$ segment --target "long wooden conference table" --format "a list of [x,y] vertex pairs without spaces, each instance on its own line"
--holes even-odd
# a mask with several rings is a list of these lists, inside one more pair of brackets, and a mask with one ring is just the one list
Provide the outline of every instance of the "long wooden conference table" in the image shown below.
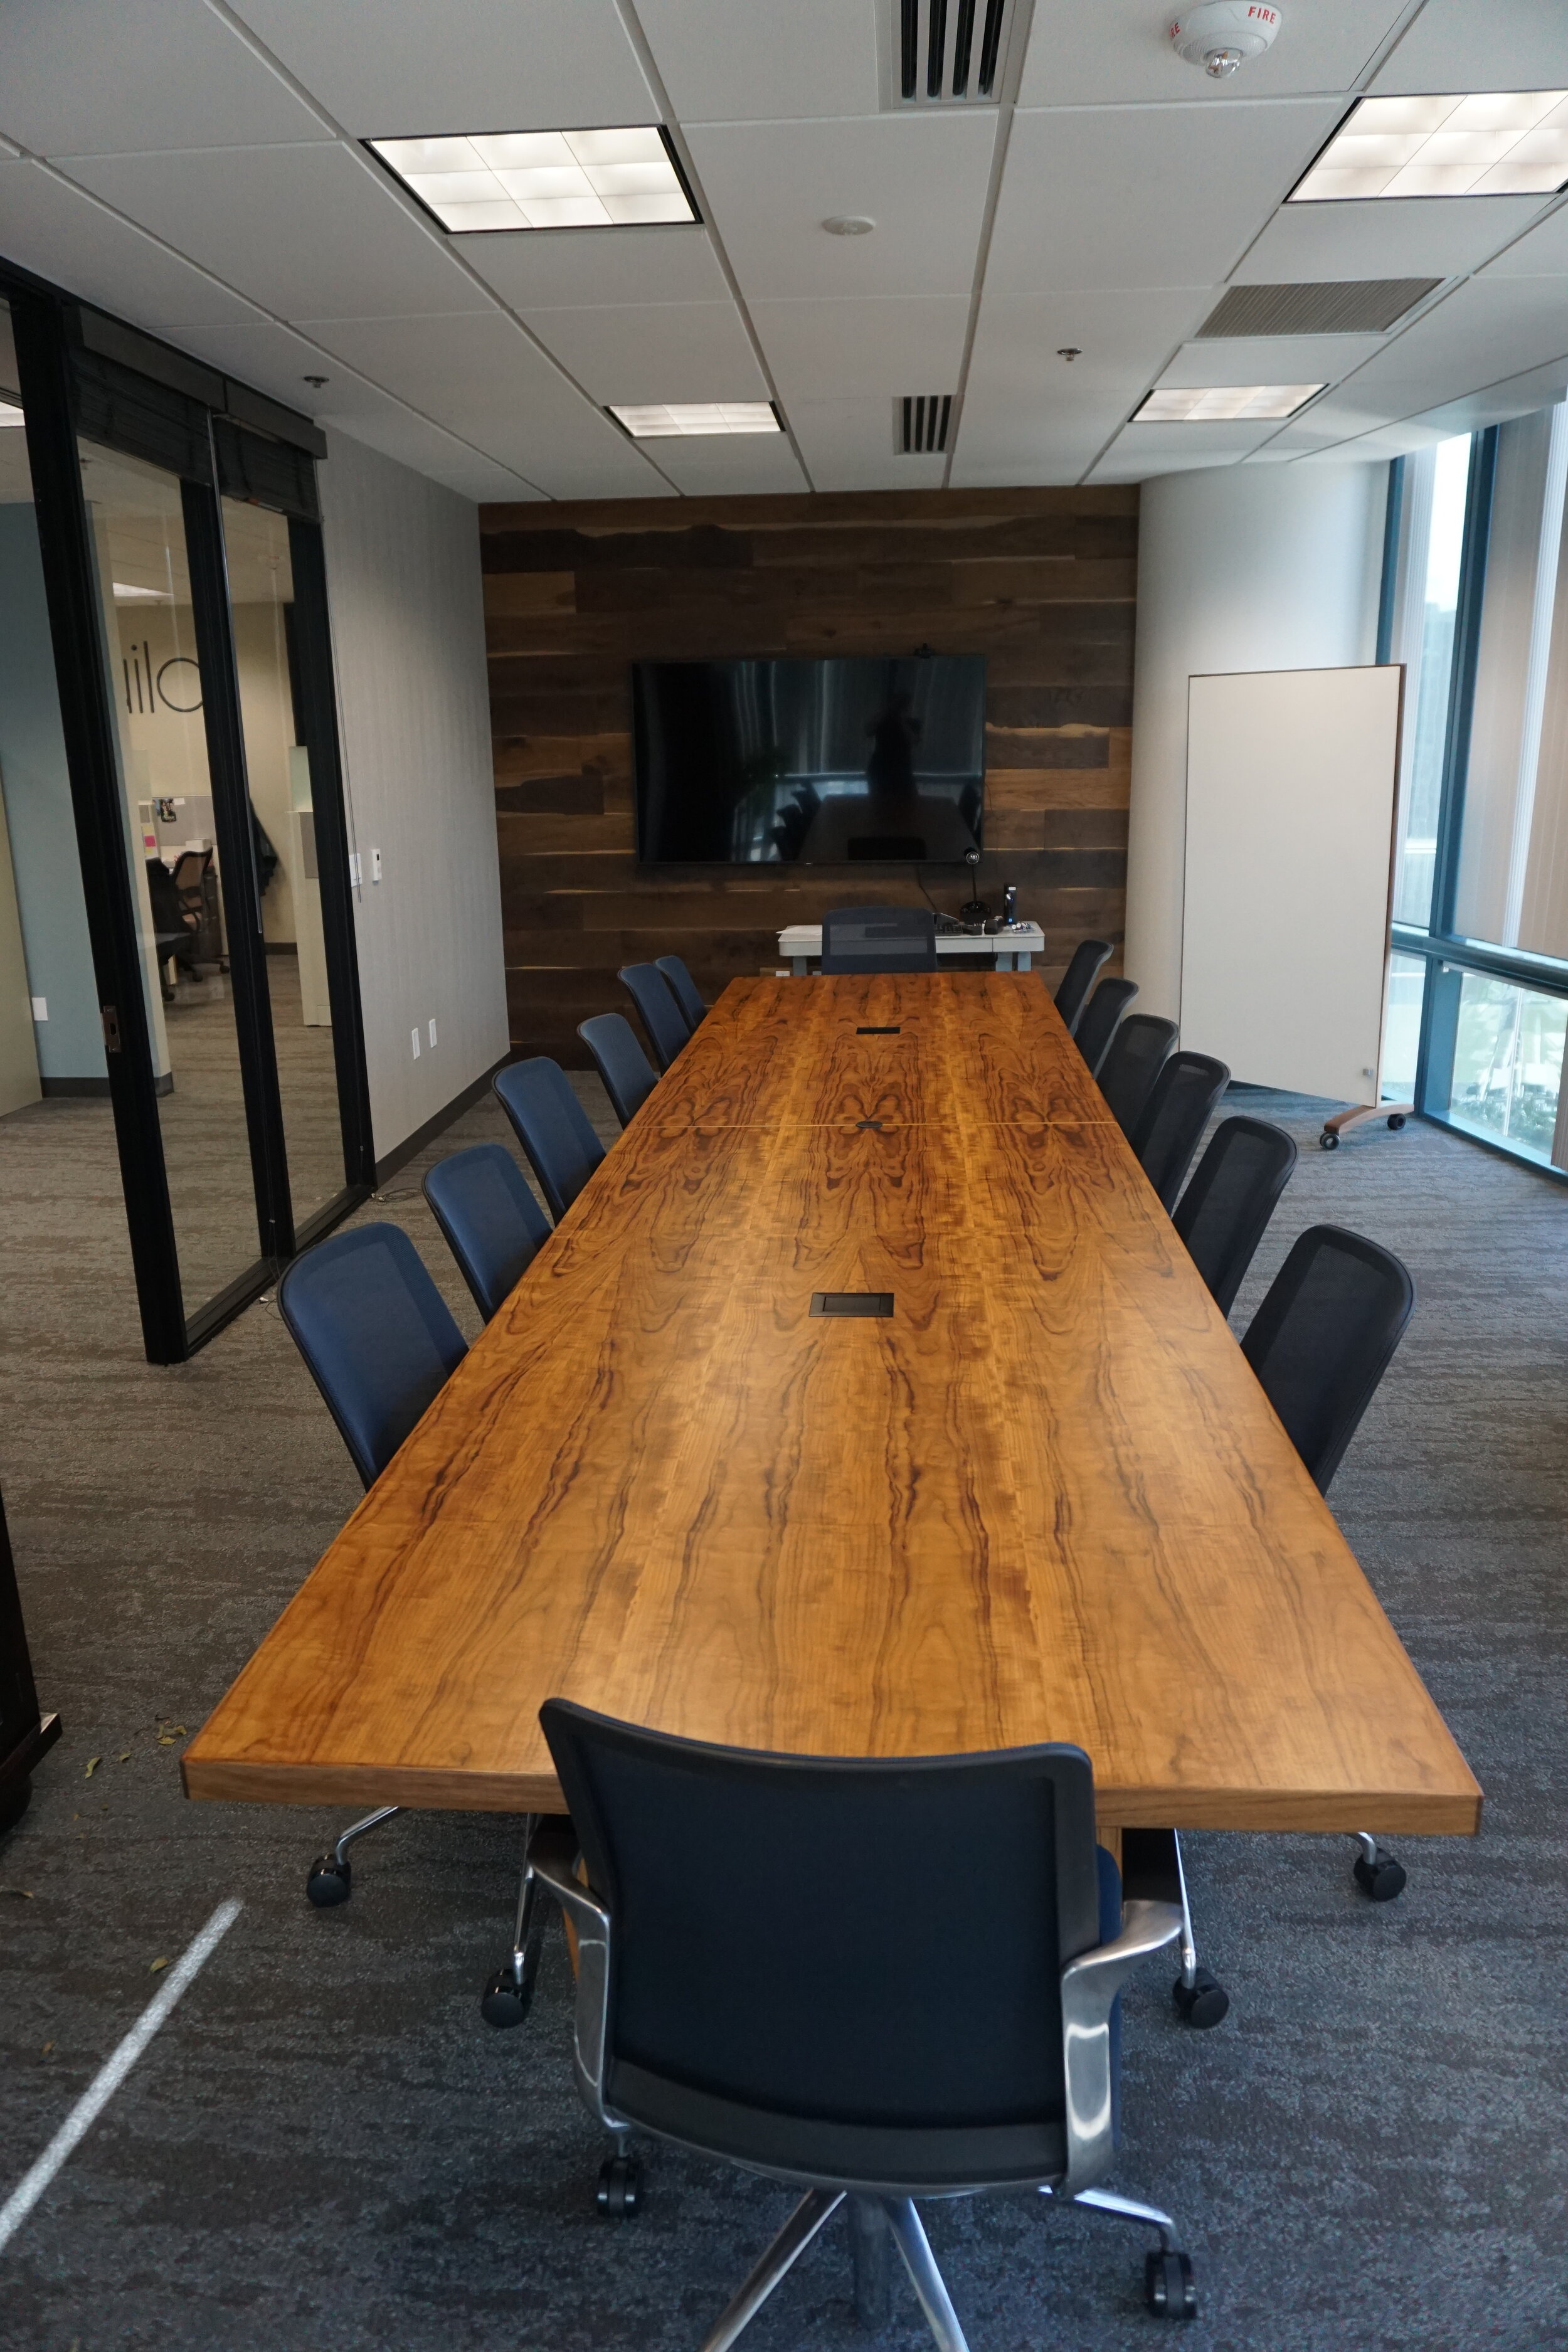
[[1481,1792],[1100,1097],[1037,975],[947,973],[733,982],[185,1752],[185,1787],[195,1798],[520,1811],[562,1807],[537,1711],[552,1693],[674,1733],[772,1750],[888,1757],[1077,1741],[1092,1759],[1103,1825],[1474,1832]]

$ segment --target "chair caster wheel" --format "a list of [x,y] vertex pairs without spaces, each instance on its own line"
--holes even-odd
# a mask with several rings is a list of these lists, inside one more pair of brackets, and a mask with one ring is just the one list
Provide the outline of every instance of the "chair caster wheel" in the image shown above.
[[626,2155],[616,2155],[605,2159],[600,2168],[595,2200],[599,2215],[609,2220],[627,2220],[636,2216],[640,2209],[642,2195],[642,2168],[638,2158]]
[[1379,1848],[1374,1860],[1371,1860],[1363,1853],[1358,1855],[1352,1866],[1352,1874],[1360,1889],[1373,1902],[1386,1902],[1395,1898],[1403,1892],[1407,1883],[1406,1872],[1397,1861]]
[[498,2030],[512,2028],[522,2023],[530,2010],[533,1987],[531,1973],[526,1974],[520,1984],[511,1965],[505,1965],[488,1981],[481,1999],[481,2013],[486,2022]]
[[1329,1129],[1323,1129],[1319,1139],[1321,1148],[1324,1150],[1333,1150],[1339,1148],[1341,1139],[1338,1134]]
[[1194,2029],[1204,2030],[1216,2026],[1229,2011],[1229,1995],[1208,1970],[1199,1968],[1191,1985],[1179,1977],[1173,1987],[1173,2000],[1182,2021]]
[[1387,1122],[1388,1129],[1394,1131],[1401,1131],[1406,1125],[1406,1117],[1403,1114],[1394,1114],[1389,1116]]
[[1195,2319],[1198,2306],[1190,2258],[1177,2249],[1151,2252],[1145,2259],[1145,2294],[1148,2308],[1157,2315],[1182,2320]]
[[310,1904],[317,1908],[333,1907],[349,1900],[352,1891],[352,1870],[348,1860],[339,1861],[333,1853],[328,1853],[317,1857],[309,1872],[306,1884],[306,1895]]

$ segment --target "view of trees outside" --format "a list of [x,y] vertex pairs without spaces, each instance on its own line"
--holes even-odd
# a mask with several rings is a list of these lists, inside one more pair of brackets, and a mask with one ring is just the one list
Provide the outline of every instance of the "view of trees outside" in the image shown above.
[[1462,982],[1449,1116],[1456,1124],[1497,1139],[1543,1162],[1551,1161],[1568,1024],[1568,1000],[1530,991],[1486,974],[1467,971]]

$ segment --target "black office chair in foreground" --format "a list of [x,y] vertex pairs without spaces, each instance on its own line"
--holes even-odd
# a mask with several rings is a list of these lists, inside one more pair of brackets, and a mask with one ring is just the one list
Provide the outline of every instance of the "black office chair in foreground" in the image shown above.
[[1174,1226],[1222,1314],[1228,1315],[1239,1287],[1298,1159],[1297,1144],[1287,1133],[1269,1123],[1236,1115],[1219,1124],[1172,1215]]
[[587,1046],[623,1130],[653,1091],[658,1081],[628,1022],[620,1013],[607,1013],[591,1017],[578,1025],[577,1034]]
[[682,959],[675,955],[665,955],[655,959],[656,967],[664,976],[686,1020],[689,1033],[693,1034],[705,1017],[708,1008]]
[[927,908],[890,906],[860,906],[831,910],[823,917],[820,971],[825,974],[932,971],[937,969],[934,915]]
[[1123,977],[1114,976],[1100,981],[1081,1013],[1072,1035],[1092,1076],[1098,1076],[1121,1018],[1139,992],[1137,984]]
[[1124,1133],[1131,1138],[1151,1094],[1161,1069],[1175,1044],[1178,1030],[1176,1023],[1154,1015],[1132,1014],[1124,1019],[1117,1029],[1098,1076],[1100,1091]]
[[1227,1066],[1212,1056],[1187,1051],[1173,1053],[1161,1069],[1129,1140],[1163,1207],[1172,1210],[1212,1112],[1223,1096],[1231,1076]]
[[1112,943],[1096,939],[1085,939],[1076,948],[1056,992],[1054,1002],[1070,1034],[1075,1033],[1090,988],[1102,965],[1113,952]]
[[[587,2105],[617,2142],[601,2174],[601,2210],[634,2211],[641,2191],[629,2137],[641,2130],[803,2190],[792,2216],[705,2340],[704,2352],[726,2352],[828,2218],[848,2199],[861,2315],[872,2319],[890,2235],[942,2352],[964,2352],[964,2338],[912,2200],[992,2189],[1036,2189],[1158,2230],[1145,2272],[1151,2307],[1184,2318],[1196,2311],[1190,2268],[1166,2214],[1098,2187],[1115,2158],[1121,1988],[1136,1961],[1175,1939],[1179,1911],[1122,1893],[1112,1859],[1096,1849],[1092,1767],[1081,1749],[1058,1744],[984,1755],[869,1760],[791,1757],[694,1743],[626,1725],[552,1698],[540,1715],[572,1818],[543,1822],[530,1845],[533,1872],[572,1920],[578,1938],[575,2073]],[[823,1869],[825,1853],[854,1858],[852,1867]]]
[[492,1088],[511,1123],[557,1223],[604,1159],[604,1149],[564,1074],[550,1057],[539,1056],[506,1065],[492,1079]]
[[631,995],[653,1050],[654,1060],[660,1073],[667,1072],[689,1039],[689,1027],[668,980],[653,961],[622,967],[616,975]]
[[488,1323],[510,1296],[550,1232],[550,1224],[510,1152],[502,1144],[487,1142],[453,1154],[434,1165],[425,1177],[422,1191],[482,1316]]
[[[279,1311],[312,1375],[367,1490],[385,1467],[467,1352],[463,1337],[408,1236],[392,1223],[375,1223],[337,1233],[295,1259],[278,1282]],[[347,1849],[356,1839],[393,1817],[401,1808],[384,1805],[350,1826],[308,1873],[306,1895],[317,1908],[346,1902],[353,1884]]]
[[[1242,1349],[1320,1492],[1325,1492],[1407,1326],[1415,1294],[1407,1270],[1391,1252],[1363,1237],[1327,1224],[1309,1228],[1295,1243],[1245,1334]],[[1228,2008],[1228,1998],[1208,1971],[1198,1965],[1176,1833],[1158,1830],[1124,1832],[1123,1859],[1128,1872],[1181,1906],[1182,1974],[1173,1990],[1178,2011],[1194,2025],[1216,2024]],[[1355,1884],[1373,1901],[1394,1900],[1407,1884],[1403,1867],[1365,1832],[1356,1835]]]

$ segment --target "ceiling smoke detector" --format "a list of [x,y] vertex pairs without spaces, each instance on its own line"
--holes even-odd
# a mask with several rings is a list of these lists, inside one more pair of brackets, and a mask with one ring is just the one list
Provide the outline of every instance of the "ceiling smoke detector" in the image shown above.
[[1201,67],[1214,79],[1230,78],[1242,63],[1268,50],[1282,25],[1282,11],[1265,0],[1200,0],[1200,4],[1184,11],[1170,24],[1170,39],[1183,59]]

